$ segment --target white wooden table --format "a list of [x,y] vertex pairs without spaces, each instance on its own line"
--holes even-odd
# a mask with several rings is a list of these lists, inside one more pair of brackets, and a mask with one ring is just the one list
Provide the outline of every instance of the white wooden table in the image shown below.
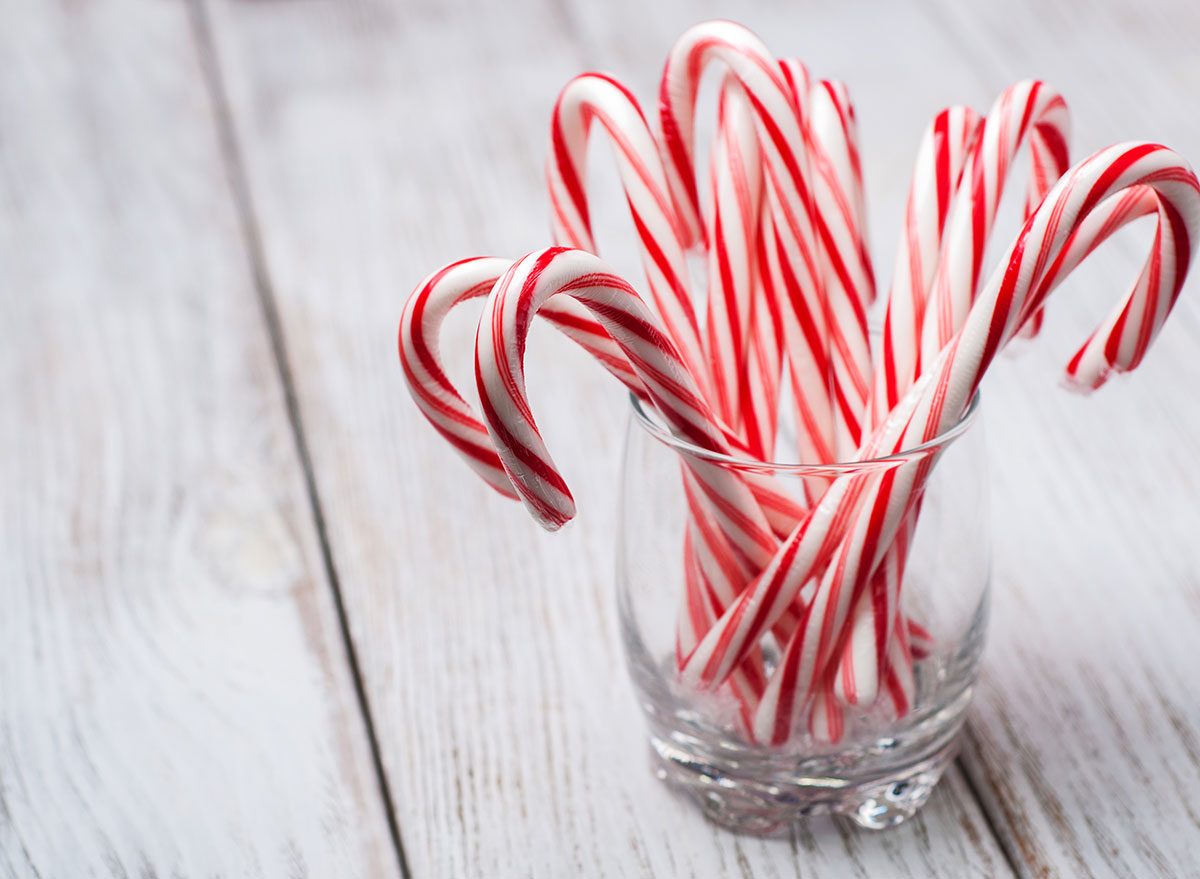
[[[1156,139],[1200,160],[1200,8],[1188,0],[1139,5],[1011,0],[1002,9],[938,0],[880,6],[623,0],[515,0],[504,5],[370,0],[6,0],[0,17],[0,877],[717,876],[1200,876],[1200,355],[1200,282],[1193,282],[1144,370],[1085,400],[1057,388],[1058,368],[1143,259],[1146,233],[1129,232],[1100,253],[1053,303],[1045,337],[993,371],[985,396],[994,485],[995,593],[986,668],[958,761],[919,819],[875,836],[824,820],[798,827],[790,840],[761,841],[718,832],[648,775],[636,708],[620,665],[610,589],[615,476],[625,397],[599,370],[547,333],[532,345],[535,402],[583,512],[562,534],[546,535],[449,456],[406,396],[394,350],[395,325],[406,293],[432,267],[470,253],[518,255],[549,243],[541,164],[552,98],[569,75],[598,66],[618,73],[649,101],[667,48],[688,23],[730,15],[755,28],[773,48],[849,84],[858,104],[877,261],[888,274],[910,165],[922,125],[940,106],[966,101],[983,111],[1003,86],[1026,75],[1047,78],[1067,95],[1075,117],[1074,156],[1126,138]],[[626,235],[618,202],[602,206],[602,243],[619,255]],[[446,345],[467,344],[465,321]]]

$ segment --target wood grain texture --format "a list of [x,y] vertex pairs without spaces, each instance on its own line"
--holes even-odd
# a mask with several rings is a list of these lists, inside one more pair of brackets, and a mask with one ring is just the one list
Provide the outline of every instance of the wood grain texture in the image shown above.
[[[533,406],[579,501],[580,519],[555,536],[541,533],[519,509],[491,493],[445,449],[408,399],[396,359],[393,336],[403,300],[422,275],[446,261],[472,253],[520,254],[548,243],[548,222],[541,167],[551,101],[568,76],[610,57],[649,95],[666,50],[685,22],[678,8],[665,18],[635,13],[644,24],[628,42],[603,42],[581,9],[560,6],[354,3],[250,4],[218,1],[209,6],[271,280],[276,290],[336,564],[413,876],[1002,876],[1012,874],[960,775],[953,773],[918,820],[891,834],[871,835],[816,821],[785,842],[760,842],[716,831],[649,776],[640,722],[620,659],[611,596],[615,479],[625,415],[624,395],[591,363],[551,334],[536,335],[530,348]],[[619,252],[632,239],[615,202],[600,205],[601,242]],[[914,118],[894,188],[900,197],[922,121]],[[444,340],[448,352],[468,350],[472,329],[464,318]],[[927,27],[924,39],[935,47],[940,34]],[[689,21],[717,10],[691,9]]]
[[0,327],[0,602],[0,877],[386,876],[397,872],[282,397],[216,139],[213,115],[185,6],[175,3],[110,0],[89,4],[7,3],[0,7]]

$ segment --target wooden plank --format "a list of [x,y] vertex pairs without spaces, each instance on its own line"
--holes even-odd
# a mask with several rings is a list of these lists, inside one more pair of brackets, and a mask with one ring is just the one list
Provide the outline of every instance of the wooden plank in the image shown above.
[[[1086,399],[1065,394],[1049,380],[1138,269],[1149,237],[1147,228],[1117,241],[1056,300],[1045,339],[1009,365],[987,388],[995,506],[996,592],[987,667],[965,753],[966,765],[1014,860],[1031,876],[1196,876],[1200,859],[1200,690],[1195,671],[1200,639],[1200,565],[1197,442],[1198,417],[1193,390],[1200,380],[1198,284],[1190,282],[1175,315],[1141,371]],[[1074,113],[1073,151],[1082,156],[1117,140],[1148,139],[1168,144],[1194,161],[1200,156],[1200,126],[1194,113],[1180,112],[1200,91],[1194,39],[1200,20],[1196,4],[1005,4],[1003,9],[932,3],[948,41],[979,67],[982,92],[969,96],[983,109],[988,94],[1021,75],[1040,75],[1065,93]]]
[[16,3],[0,8],[0,324],[6,329],[0,355],[0,600],[0,876],[386,876],[398,873],[273,358],[250,273],[186,6],[139,0],[87,4]]
[[[442,446],[406,396],[391,340],[404,298],[422,275],[443,262],[474,252],[517,255],[547,243],[547,206],[540,173],[553,96],[570,75],[608,56],[607,48],[580,42],[579,9],[525,4],[501,9],[356,3],[255,4],[213,2],[213,26],[284,326],[333,553],[375,718],[409,864],[414,876],[989,876],[1011,874],[960,775],[952,774],[919,820],[891,834],[870,835],[815,821],[789,842],[761,842],[716,831],[647,772],[641,726],[620,661],[611,593],[615,478],[625,417],[625,398],[599,370],[550,334],[531,344],[534,407],[580,502],[580,520],[554,536],[541,533],[520,511],[490,492]],[[654,20],[619,54],[647,93],[676,28]],[[463,352],[471,341],[468,319],[452,327],[444,349]],[[619,246],[622,234],[605,221],[602,242]],[[600,207],[605,219],[619,217],[619,204]]]

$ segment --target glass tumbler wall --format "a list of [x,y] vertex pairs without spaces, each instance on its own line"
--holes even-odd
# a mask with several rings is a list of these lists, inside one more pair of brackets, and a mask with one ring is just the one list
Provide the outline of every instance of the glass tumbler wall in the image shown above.
[[[674,438],[654,415],[635,400],[625,447],[617,564],[619,614],[627,664],[648,726],[655,770],[661,779],[693,796],[713,820],[741,832],[772,833],[802,816],[830,812],[844,814],[869,829],[891,826],[911,816],[923,805],[954,754],[954,743],[977,678],[986,621],[990,562],[985,450],[976,397],[965,417],[952,429],[928,443],[887,458],[836,465],[767,464],[712,454]],[[679,671],[698,635],[685,632],[689,613],[717,617],[728,604],[705,572],[713,558],[700,559],[702,537],[685,492],[685,473],[697,465],[770,484],[810,510],[834,484],[905,484],[916,476],[907,518],[897,531],[903,565],[902,586],[888,605],[882,571],[860,593],[840,630],[833,615],[822,615],[823,637],[807,639],[825,660],[812,660],[811,685],[788,681],[797,690],[784,740],[768,744],[753,732],[757,698],[736,692],[735,685],[700,685]],[[872,600],[880,607],[899,607],[876,648],[883,657],[873,694],[859,698],[844,676],[856,663],[835,660],[846,652],[849,632]],[[813,577],[798,592],[784,620],[756,642],[746,659],[766,681],[776,674],[789,636],[812,603],[820,584]],[[745,563],[734,551],[724,561],[727,566]],[[707,602],[707,609],[689,608],[689,601]]]

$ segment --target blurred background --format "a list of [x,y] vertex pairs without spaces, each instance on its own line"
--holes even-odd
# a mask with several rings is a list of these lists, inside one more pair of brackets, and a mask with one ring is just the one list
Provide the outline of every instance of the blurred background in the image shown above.
[[[1200,292],[1194,279],[1144,368],[1087,399],[1056,387],[1063,363],[1140,267],[1152,228],[1138,226],[1103,248],[1052,302],[1044,336],[995,368],[984,390],[994,492],[995,598],[987,666],[958,764],[919,819],[892,833],[868,837],[826,820],[780,841],[745,840],[715,831],[649,777],[637,712],[623,674],[611,598],[616,473],[627,408],[622,390],[559,338],[538,334],[530,348],[534,408],[579,503],[579,521],[551,536],[481,484],[437,439],[406,394],[395,352],[396,323],[411,287],[443,262],[481,253],[515,257],[550,244],[543,164],[553,98],[571,75],[593,68],[616,73],[652,112],[663,59],[687,25],[718,16],[746,23],[780,56],[800,57],[817,76],[846,81],[857,106],[877,277],[889,278],[913,157],[927,120],[952,102],[985,109],[1014,80],[1043,77],[1069,100],[1074,160],[1119,140],[1154,140],[1200,158],[1200,8],[1191,2],[823,3],[517,0],[503,4],[369,0],[11,0],[0,5],[0,783],[0,877],[169,876],[1189,876],[1200,862],[1200,684],[1194,672],[1200,635],[1198,418]],[[639,276],[610,156],[594,150],[599,245],[618,267]],[[997,248],[1017,230],[1022,168],[997,222]],[[471,345],[468,317],[447,328],[446,352]]]

